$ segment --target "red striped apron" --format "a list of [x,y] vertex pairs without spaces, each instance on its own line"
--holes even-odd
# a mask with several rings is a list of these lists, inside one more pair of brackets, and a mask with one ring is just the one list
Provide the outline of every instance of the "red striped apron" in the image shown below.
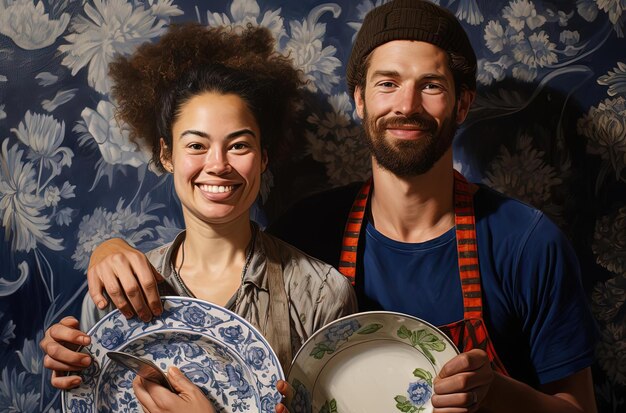
[[[477,189],[475,185],[471,184],[459,173],[455,171],[454,180],[454,190],[455,222],[459,270],[462,291],[464,310],[464,315],[462,320],[438,327],[450,337],[460,351],[465,352],[476,347],[487,352],[494,369],[503,374],[507,375],[506,369],[497,354],[489,337],[483,318],[483,309],[476,236],[475,220],[473,204],[473,196]],[[371,178],[363,185],[354,202],[345,227],[339,266],[339,270],[355,286],[356,278],[358,244],[372,184]]]

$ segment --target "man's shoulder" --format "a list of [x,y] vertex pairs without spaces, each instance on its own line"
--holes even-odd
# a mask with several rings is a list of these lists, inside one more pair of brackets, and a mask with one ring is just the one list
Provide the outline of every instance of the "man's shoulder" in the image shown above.
[[272,234],[310,255],[334,266],[338,265],[339,252],[341,247],[341,241],[347,217],[353,202],[362,184],[358,181],[348,185],[327,190],[313,194],[297,202],[268,227],[267,232]]

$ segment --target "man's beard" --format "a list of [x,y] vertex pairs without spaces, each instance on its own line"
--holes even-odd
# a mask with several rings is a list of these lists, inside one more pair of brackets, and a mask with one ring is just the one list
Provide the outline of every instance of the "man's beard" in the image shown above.
[[[370,119],[366,108],[364,108],[364,129],[368,145],[372,154],[380,166],[401,177],[408,177],[420,175],[428,172],[439,159],[444,155],[451,145],[457,128],[455,120],[457,108],[455,103],[451,116],[444,119],[440,130],[438,130],[436,121],[430,116],[423,114],[416,114],[408,117],[400,116],[380,119],[377,125],[375,119]],[[385,137],[386,129],[403,126],[415,127],[427,133],[422,137],[416,140],[405,140],[395,139],[391,141]]]

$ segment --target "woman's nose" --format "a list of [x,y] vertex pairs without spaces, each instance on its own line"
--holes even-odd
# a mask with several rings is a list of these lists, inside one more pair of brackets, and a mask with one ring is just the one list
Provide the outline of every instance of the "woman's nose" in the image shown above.
[[222,175],[230,172],[232,168],[228,161],[226,154],[220,150],[216,150],[214,151],[209,151],[206,158],[205,165],[204,169],[206,173],[216,175]]

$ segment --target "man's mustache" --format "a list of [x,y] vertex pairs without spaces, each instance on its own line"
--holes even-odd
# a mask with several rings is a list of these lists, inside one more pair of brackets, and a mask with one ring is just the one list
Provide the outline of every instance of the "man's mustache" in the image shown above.
[[408,117],[401,116],[397,116],[386,118],[381,120],[379,127],[382,128],[415,128],[421,130],[436,131],[438,125],[434,119],[421,116],[417,115],[413,115]]

